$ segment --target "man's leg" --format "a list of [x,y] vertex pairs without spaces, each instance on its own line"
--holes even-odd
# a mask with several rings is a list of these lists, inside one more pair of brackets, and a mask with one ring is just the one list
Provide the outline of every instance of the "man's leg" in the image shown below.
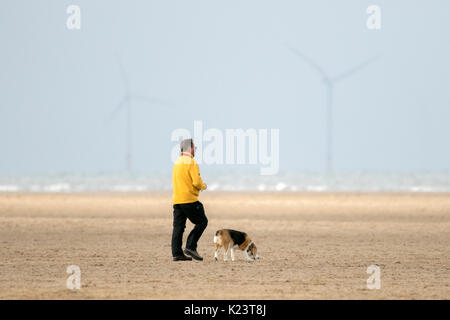
[[183,256],[184,254],[182,250],[182,239],[186,224],[186,216],[182,210],[179,205],[174,205],[173,218],[173,229],[171,246],[172,248],[172,256],[174,257],[179,256]]
[[198,201],[193,203],[192,203],[185,207],[183,205],[183,209],[186,208],[185,212],[188,218],[195,226],[188,236],[186,244],[186,248],[191,250],[196,251],[197,247],[197,243],[206,227],[207,227],[208,221],[205,214],[203,205]]

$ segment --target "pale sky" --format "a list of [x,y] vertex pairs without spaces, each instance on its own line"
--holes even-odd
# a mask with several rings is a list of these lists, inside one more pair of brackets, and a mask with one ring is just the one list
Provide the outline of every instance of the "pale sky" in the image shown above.
[[[169,106],[136,101],[132,103],[133,139],[133,167],[140,172],[172,169],[170,133],[177,128],[193,129],[193,120],[202,120],[205,128],[280,129],[280,170],[319,171],[325,168],[325,87],[318,73],[286,48],[286,42],[314,59],[332,77],[374,56],[380,55],[379,59],[335,86],[334,97],[334,166],[337,171],[375,170],[380,171],[441,171],[450,169],[450,18],[450,2],[445,0],[415,1],[312,0],[308,1],[266,0],[241,0],[87,1],[1,0],[0,5],[0,142],[1,148],[0,175],[116,172],[124,169],[126,142],[124,109],[107,122],[109,115],[123,97],[125,90],[116,56],[120,56],[128,77],[132,92],[168,101]],[[73,3],[81,7],[81,30],[68,30],[66,8]],[[381,30],[368,30],[366,8],[373,3],[381,7]]]

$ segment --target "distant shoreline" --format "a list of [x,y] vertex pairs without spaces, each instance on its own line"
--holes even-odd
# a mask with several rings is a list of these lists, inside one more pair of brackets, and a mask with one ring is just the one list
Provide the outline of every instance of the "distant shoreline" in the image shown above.
[[[275,191],[271,190],[263,191],[218,190],[213,191],[207,191],[200,195],[200,198],[212,196],[217,196],[250,195],[265,197],[263,196],[278,197],[297,195],[318,196],[324,195],[325,196],[372,196],[381,195],[414,196],[428,195],[445,196],[450,196],[450,191],[293,191],[289,190],[281,191]],[[7,196],[18,196],[22,195],[37,196],[53,196],[57,197],[58,195],[89,196],[110,196],[114,197],[131,196],[172,196],[172,190],[148,190],[146,191],[78,191],[68,191],[50,192],[42,191],[36,192],[30,191],[8,192],[0,192],[0,197]]]

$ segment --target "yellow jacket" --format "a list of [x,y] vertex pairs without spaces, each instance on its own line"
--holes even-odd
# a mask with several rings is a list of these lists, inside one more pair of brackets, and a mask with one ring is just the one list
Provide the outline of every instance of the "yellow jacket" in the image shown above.
[[197,202],[200,190],[205,190],[206,186],[203,182],[200,176],[198,164],[196,162],[189,154],[182,154],[177,160],[174,165],[173,172],[173,204],[178,204]]

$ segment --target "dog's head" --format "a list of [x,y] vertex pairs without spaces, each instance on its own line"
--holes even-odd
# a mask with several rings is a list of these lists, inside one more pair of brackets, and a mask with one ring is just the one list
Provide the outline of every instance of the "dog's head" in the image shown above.
[[255,244],[253,243],[251,243],[247,250],[247,252],[250,258],[253,258],[254,260],[258,260],[259,258],[257,251],[257,248]]

